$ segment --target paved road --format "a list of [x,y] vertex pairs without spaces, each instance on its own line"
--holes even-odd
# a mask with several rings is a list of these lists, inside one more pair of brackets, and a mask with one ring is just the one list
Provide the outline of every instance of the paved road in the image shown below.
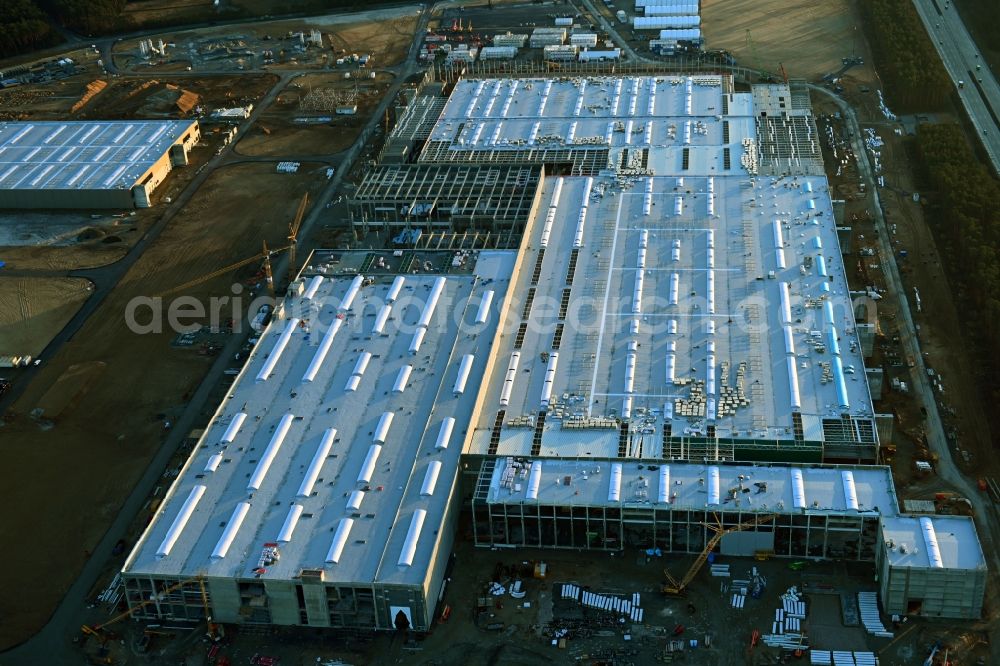
[[996,171],[1000,174],[1000,88],[994,75],[982,58],[959,13],[948,0],[912,0],[934,43],[951,78],[956,82],[963,81],[965,85],[957,90],[959,97],[977,132]]
[[[162,473],[192,427],[196,425],[201,410],[245,336],[234,335],[228,341],[154,458],[110,527],[44,628],[27,642],[0,655],[0,666],[25,666],[82,663],[82,652],[70,641],[80,633],[79,622],[90,593],[110,559],[114,544],[125,535],[154,487],[161,479]],[[399,73],[359,136],[349,149],[335,155],[321,156],[325,162],[337,160],[341,166],[313,204],[300,229],[303,246],[299,256],[304,259],[311,246],[310,232],[353,163],[364,148],[407,77],[418,71],[416,56],[431,13],[426,11],[421,14],[407,61],[399,67]],[[70,338],[115,286],[141,253],[159,234],[168,221],[193,195],[215,167],[230,158],[230,148],[214,158],[186,189],[144,239],[120,262],[87,272],[97,287],[97,291],[57,338],[60,345]],[[241,128],[242,133],[252,124],[261,110],[266,109],[295,73],[286,73],[265,97]],[[287,268],[287,256],[282,255],[275,265],[276,283]],[[24,386],[34,373],[33,369],[17,383]],[[51,344],[44,354],[55,353]]]
[[623,60],[628,61],[645,62],[649,63],[658,61],[638,55],[625,39],[619,34],[615,26],[598,9],[590,0],[579,0],[581,4],[609,36],[618,45],[622,48]]
[[937,455],[936,470],[938,476],[956,488],[971,501],[975,509],[978,532],[989,564],[995,570],[1000,570],[1000,554],[993,545],[1000,543],[1000,527],[991,501],[984,498],[974,483],[963,474],[954,463],[939,413],[936,399],[927,374],[907,296],[907,291],[902,282],[895,259],[895,255],[869,159],[854,109],[845,101],[827,89],[817,85],[808,85],[811,90],[829,97],[838,105],[847,123],[853,149],[858,158],[859,173],[866,181],[868,191],[872,193],[881,262],[888,288],[900,301],[901,341],[907,355],[914,360],[913,388],[920,396],[926,411],[926,436],[931,450]]

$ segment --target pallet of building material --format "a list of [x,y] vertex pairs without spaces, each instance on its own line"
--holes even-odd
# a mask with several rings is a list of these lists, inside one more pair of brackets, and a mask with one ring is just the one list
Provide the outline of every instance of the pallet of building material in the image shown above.
[[860,611],[861,622],[868,633],[880,637],[891,638],[894,634],[886,630],[882,622],[876,593],[872,592],[858,592],[858,603]]
[[875,653],[866,651],[854,651],[853,654],[854,662],[856,666],[878,666],[878,659]]
[[833,659],[831,651],[823,650],[817,650],[813,649],[809,651],[810,664],[818,666],[832,666],[833,662]]
[[801,621],[799,618],[789,617],[784,619],[784,624],[786,631],[790,631],[797,632],[801,630]]
[[741,609],[744,607],[746,596],[742,594],[732,594],[731,606],[736,609]]
[[786,600],[783,603],[783,608],[785,612],[786,616],[801,619],[805,619],[806,615],[806,602]]
[[581,587],[571,584],[562,584],[560,594],[561,599],[579,600],[581,592]]
[[765,634],[760,639],[767,645],[771,647],[777,647],[792,650],[807,649],[806,639],[803,635],[794,633],[789,633],[785,634]]
[[641,605],[641,600],[640,593],[636,592],[638,593],[633,593],[632,598],[632,604],[635,608],[639,608]]
[[855,660],[854,662],[853,652],[849,651],[833,651],[833,666],[855,666]]
[[710,575],[714,577],[730,577],[730,572],[729,565],[712,565],[710,569]]

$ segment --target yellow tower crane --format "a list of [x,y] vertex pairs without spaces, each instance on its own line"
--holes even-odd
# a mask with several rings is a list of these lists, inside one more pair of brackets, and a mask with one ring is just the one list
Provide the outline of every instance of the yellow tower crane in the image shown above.
[[667,568],[663,571],[666,581],[661,587],[661,593],[669,595],[683,595],[687,587],[696,576],[707,560],[708,556],[714,549],[725,535],[732,533],[749,529],[756,526],[771,522],[776,516],[772,514],[757,516],[754,520],[745,522],[729,528],[724,528],[718,514],[714,514],[715,524],[704,523],[706,527],[713,531],[714,535],[709,539],[704,548],[692,564],[684,576],[679,581],[671,575]]
[[308,202],[308,192],[306,192],[301,199],[295,216],[289,226],[288,242],[289,258],[288,275],[290,280],[295,275],[296,263],[297,236]]

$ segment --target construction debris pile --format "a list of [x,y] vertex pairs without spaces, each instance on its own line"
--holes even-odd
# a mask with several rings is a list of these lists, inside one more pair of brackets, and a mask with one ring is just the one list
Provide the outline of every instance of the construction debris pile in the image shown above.
[[[755,599],[760,598],[767,585],[767,579],[758,571],[757,567],[752,567],[748,579],[733,579],[730,583],[722,582],[720,589],[723,595],[732,592],[730,603],[733,608],[740,609],[744,607],[747,595]],[[711,570],[711,576],[728,578],[730,576],[729,565],[713,564]]]

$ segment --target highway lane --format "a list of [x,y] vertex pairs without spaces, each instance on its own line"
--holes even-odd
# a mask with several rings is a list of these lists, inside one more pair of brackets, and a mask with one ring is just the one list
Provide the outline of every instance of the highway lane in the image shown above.
[[[912,0],[942,59],[946,69],[956,85],[957,91],[963,105],[970,118],[996,172],[1000,174],[1000,87],[994,74],[983,60],[959,13],[948,0]],[[958,81],[965,83],[958,89]]]

